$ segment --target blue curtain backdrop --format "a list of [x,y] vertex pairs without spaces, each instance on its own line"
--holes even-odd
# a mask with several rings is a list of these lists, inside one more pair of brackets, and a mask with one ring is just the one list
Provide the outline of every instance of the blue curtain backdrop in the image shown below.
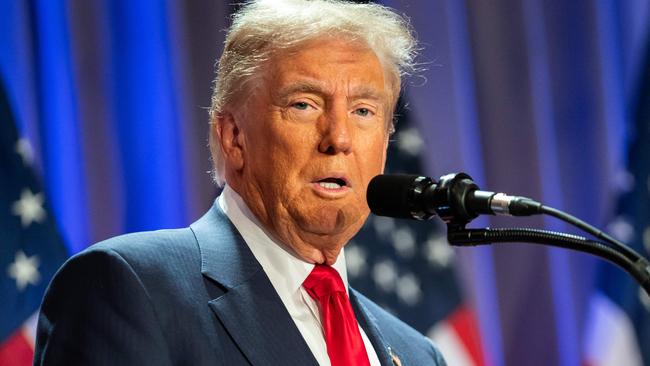
[[[217,193],[208,176],[207,115],[214,61],[219,54],[231,7],[228,2],[72,0],[0,0],[0,76],[6,87],[22,135],[31,140],[46,192],[71,254],[99,240],[126,232],[187,225],[205,211]],[[646,0],[553,1],[531,0],[434,0],[430,1],[386,0],[386,4],[408,15],[422,43],[423,75],[408,80],[405,96],[409,102],[411,118],[420,125],[428,154],[426,173],[435,176],[457,171],[468,171],[483,188],[532,196],[602,227],[612,214],[617,193],[627,181],[624,173],[629,121],[647,41],[650,6]],[[459,250],[461,270],[469,298],[477,310],[488,360],[494,365],[580,365],[586,303],[594,286],[596,260],[578,253],[522,245]],[[568,231],[572,230],[553,220],[480,219],[475,225],[530,225]]]

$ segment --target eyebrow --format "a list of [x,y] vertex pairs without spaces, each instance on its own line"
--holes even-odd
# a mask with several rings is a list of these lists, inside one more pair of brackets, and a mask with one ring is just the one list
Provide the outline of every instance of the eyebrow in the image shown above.
[[316,83],[307,81],[300,81],[289,85],[280,89],[277,94],[280,99],[284,99],[293,94],[298,93],[307,93],[322,94],[326,94],[324,88]]
[[[311,93],[324,96],[329,94],[324,86],[318,82],[306,81],[300,81],[279,89],[277,95],[282,100],[295,93]],[[386,97],[386,93],[377,91],[376,89],[363,85],[354,88],[350,94],[349,99],[372,99],[380,101]]]
[[386,97],[386,93],[378,91],[376,89],[363,85],[353,89],[349,99],[360,99],[358,98],[367,99],[372,99],[381,101]]

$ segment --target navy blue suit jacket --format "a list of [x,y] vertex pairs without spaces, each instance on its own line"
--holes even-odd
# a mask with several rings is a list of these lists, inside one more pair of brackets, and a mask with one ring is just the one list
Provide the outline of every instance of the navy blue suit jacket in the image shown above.
[[[256,365],[318,365],[315,359],[266,275],[235,228],[216,203],[207,214],[188,228],[124,235],[96,244],[70,259],[58,272],[49,287],[42,305],[38,325],[34,365],[42,365]],[[383,366],[392,365],[392,353],[405,365],[444,365],[442,357],[429,340],[351,288],[350,297],[357,319],[369,337]]]

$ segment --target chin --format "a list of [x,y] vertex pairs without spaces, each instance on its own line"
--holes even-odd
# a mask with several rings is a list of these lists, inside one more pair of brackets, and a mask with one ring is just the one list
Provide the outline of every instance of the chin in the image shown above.
[[356,205],[352,204],[340,204],[342,205],[337,205],[322,207],[315,211],[318,217],[314,222],[317,226],[321,227],[321,233],[328,234],[337,235],[351,230],[351,228],[357,227],[357,230],[361,226],[367,217],[368,213]]
[[304,243],[307,243],[320,253],[309,253],[309,261],[321,263],[324,261],[328,263],[335,261],[340,251],[343,247],[359,230],[367,217],[369,211],[360,209],[354,205],[346,205],[337,207],[327,206],[322,206],[308,210],[307,212],[301,211],[302,215],[294,215],[295,222],[299,228],[299,235]]

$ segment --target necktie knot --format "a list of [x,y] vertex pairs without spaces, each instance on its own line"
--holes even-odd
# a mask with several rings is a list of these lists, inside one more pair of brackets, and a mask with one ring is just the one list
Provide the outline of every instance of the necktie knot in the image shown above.
[[327,265],[317,264],[304,282],[303,285],[304,287],[311,297],[317,300],[327,297],[336,292],[345,292],[345,286],[338,272],[332,267]]

